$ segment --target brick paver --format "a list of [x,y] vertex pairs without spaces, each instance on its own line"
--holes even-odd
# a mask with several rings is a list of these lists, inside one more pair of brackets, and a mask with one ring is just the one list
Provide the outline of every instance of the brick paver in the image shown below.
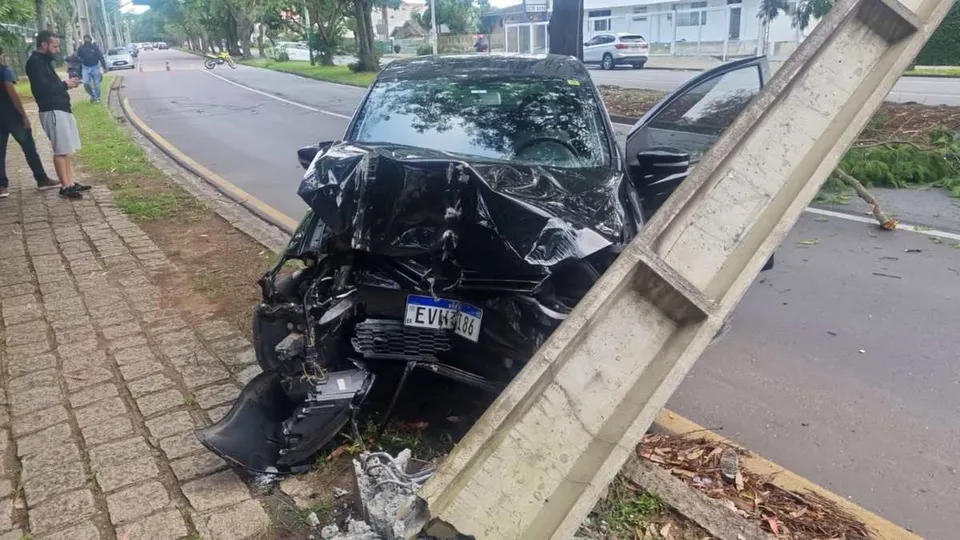
[[[0,200],[0,330],[2,357],[0,408],[0,538],[35,538],[106,539],[247,538],[261,534],[270,523],[266,513],[234,471],[199,444],[192,431],[223,415],[243,383],[257,372],[250,343],[223,320],[189,321],[165,302],[157,283],[158,274],[175,269],[149,237],[117,209],[110,191],[98,185],[81,201],[67,201],[54,191],[37,191],[18,147],[7,149],[11,197]],[[48,143],[41,133],[36,133],[42,156],[53,172]]]

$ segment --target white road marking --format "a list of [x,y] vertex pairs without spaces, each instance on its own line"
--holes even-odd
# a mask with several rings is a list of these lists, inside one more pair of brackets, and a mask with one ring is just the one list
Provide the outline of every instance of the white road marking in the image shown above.
[[211,72],[212,71],[205,71],[206,73],[227,83],[254,93],[291,105],[307,110],[343,119],[350,120],[351,116],[345,115],[338,113],[324,110],[280,97],[273,94],[255,89],[230,80],[224,77]]
[[[339,118],[350,120],[351,116],[323,110],[284,98],[240,84],[209,71],[204,71],[210,75],[230,84],[257,94],[274,99],[278,101],[314,112],[325,114]],[[807,207],[805,211],[809,213],[857,222],[876,225],[876,220],[846,213]],[[956,241],[960,241],[960,234],[953,233],[931,229],[929,230],[912,225],[900,223],[898,229]],[[633,126],[615,123],[614,126],[628,129]]]
[[[960,234],[943,231],[902,223],[898,225],[898,230],[902,230],[956,241],[960,241]],[[805,211],[814,214],[863,223],[877,225],[877,220],[863,216],[859,216],[846,213],[809,207]]]

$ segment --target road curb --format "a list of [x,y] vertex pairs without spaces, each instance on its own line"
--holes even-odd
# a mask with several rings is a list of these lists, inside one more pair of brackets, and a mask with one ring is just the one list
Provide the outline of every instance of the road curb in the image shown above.
[[129,122],[159,149],[178,164],[186,169],[213,187],[218,191],[265,221],[291,235],[296,229],[298,222],[267,204],[203,166],[182,152],[144,123],[137,115],[127,99],[121,94],[119,76],[113,90],[117,92],[122,111]]
[[771,476],[770,482],[789,491],[800,493],[811,492],[833,502],[868,527],[877,540],[924,540],[919,536],[907,530],[798,474],[794,473],[775,463],[762,457],[738,444],[671,411],[663,409],[654,424],[665,433],[695,439],[703,438],[715,442],[736,447],[744,451],[745,455],[741,460],[741,467],[760,476]]

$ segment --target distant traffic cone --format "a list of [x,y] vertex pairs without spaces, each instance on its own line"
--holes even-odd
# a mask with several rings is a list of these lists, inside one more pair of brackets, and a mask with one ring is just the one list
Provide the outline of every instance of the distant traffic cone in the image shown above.
[[170,65],[168,60],[165,64],[166,64],[166,71],[170,71]]

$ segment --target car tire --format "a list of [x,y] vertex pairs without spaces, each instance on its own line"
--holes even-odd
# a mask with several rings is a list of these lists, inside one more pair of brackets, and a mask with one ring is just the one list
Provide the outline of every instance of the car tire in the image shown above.
[[645,64],[643,63],[635,63],[637,64],[633,64],[634,69],[641,69],[643,68]]
[[605,53],[601,61],[601,68],[605,70],[612,70],[615,66],[612,55]]

